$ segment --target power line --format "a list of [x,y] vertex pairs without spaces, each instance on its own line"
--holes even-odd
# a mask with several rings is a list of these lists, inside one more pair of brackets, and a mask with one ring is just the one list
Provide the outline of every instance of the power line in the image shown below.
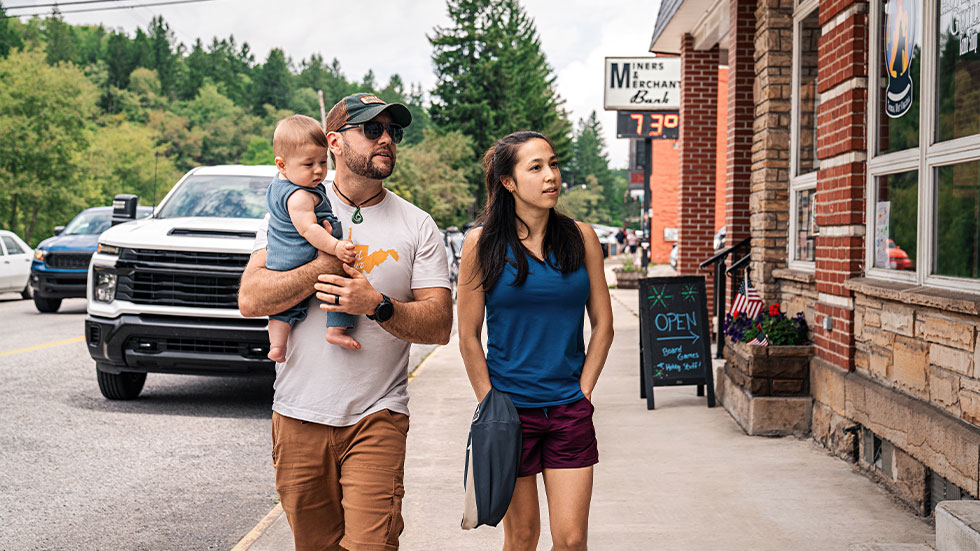
[[38,4],[30,5],[26,4],[13,6],[4,6],[4,10],[17,9],[31,9],[51,7],[58,7],[66,5],[92,4],[97,3],[102,3],[119,2],[125,0],[75,0],[77,1],[60,2],[45,4]]
[[[125,9],[133,9],[147,7],[165,6],[169,5],[211,2],[216,0],[169,0],[171,1],[156,2],[141,4],[135,4],[123,6],[112,6],[97,8],[76,9],[60,11],[61,14],[65,14],[91,12],[116,10]],[[21,17],[45,15],[50,12],[37,12],[35,13],[24,13],[13,15],[4,15],[2,19],[17,17]]]

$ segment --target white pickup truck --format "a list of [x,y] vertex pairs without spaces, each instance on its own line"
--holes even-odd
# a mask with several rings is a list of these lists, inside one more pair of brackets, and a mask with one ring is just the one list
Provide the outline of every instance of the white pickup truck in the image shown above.
[[88,273],[87,291],[88,305],[85,332],[89,352],[96,363],[98,383],[102,394],[109,399],[134,399],[140,394],[148,372],[213,375],[237,375],[273,372],[274,364],[266,358],[269,344],[265,319],[246,319],[239,313],[237,297],[240,278],[249,258],[254,238],[266,212],[265,193],[276,172],[275,166],[215,166],[194,168],[178,182],[149,217],[114,226],[102,234]]

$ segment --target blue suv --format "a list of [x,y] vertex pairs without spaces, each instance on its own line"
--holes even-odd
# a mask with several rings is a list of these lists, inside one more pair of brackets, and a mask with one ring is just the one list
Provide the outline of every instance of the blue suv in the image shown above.
[[[90,260],[97,247],[99,235],[110,227],[113,211],[112,207],[94,207],[82,211],[66,226],[55,227],[54,236],[43,241],[36,247],[31,268],[30,284],[33,291],[33,297],[37,310],[43,313],[56,312],[64,298],[84,298],[86,294],[86,280]],[[137,218],[142,218],[152,214],[152,207],[138,207]]]

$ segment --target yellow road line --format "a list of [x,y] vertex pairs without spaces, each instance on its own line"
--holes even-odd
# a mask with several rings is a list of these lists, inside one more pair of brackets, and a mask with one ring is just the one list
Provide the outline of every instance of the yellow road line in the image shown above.
[[4,351],[0,351],[0,357],[4,357],[37,350],[83,341],[86,337],[77,337],[73,338],[67,339],[26,347]]

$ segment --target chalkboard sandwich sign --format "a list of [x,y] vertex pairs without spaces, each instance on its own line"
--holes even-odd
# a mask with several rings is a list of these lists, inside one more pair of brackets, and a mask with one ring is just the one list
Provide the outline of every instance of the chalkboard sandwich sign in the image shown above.
[[702,395],[702,388],[707,387],[707,406],[713,408],[715,402],[710,345],[710,333],[704,276],[646,277],[639,281],[639,293],[641,368],[641,397],[647,398],[647,409],[654,409],[654,386],[698,385],[698,396]]

